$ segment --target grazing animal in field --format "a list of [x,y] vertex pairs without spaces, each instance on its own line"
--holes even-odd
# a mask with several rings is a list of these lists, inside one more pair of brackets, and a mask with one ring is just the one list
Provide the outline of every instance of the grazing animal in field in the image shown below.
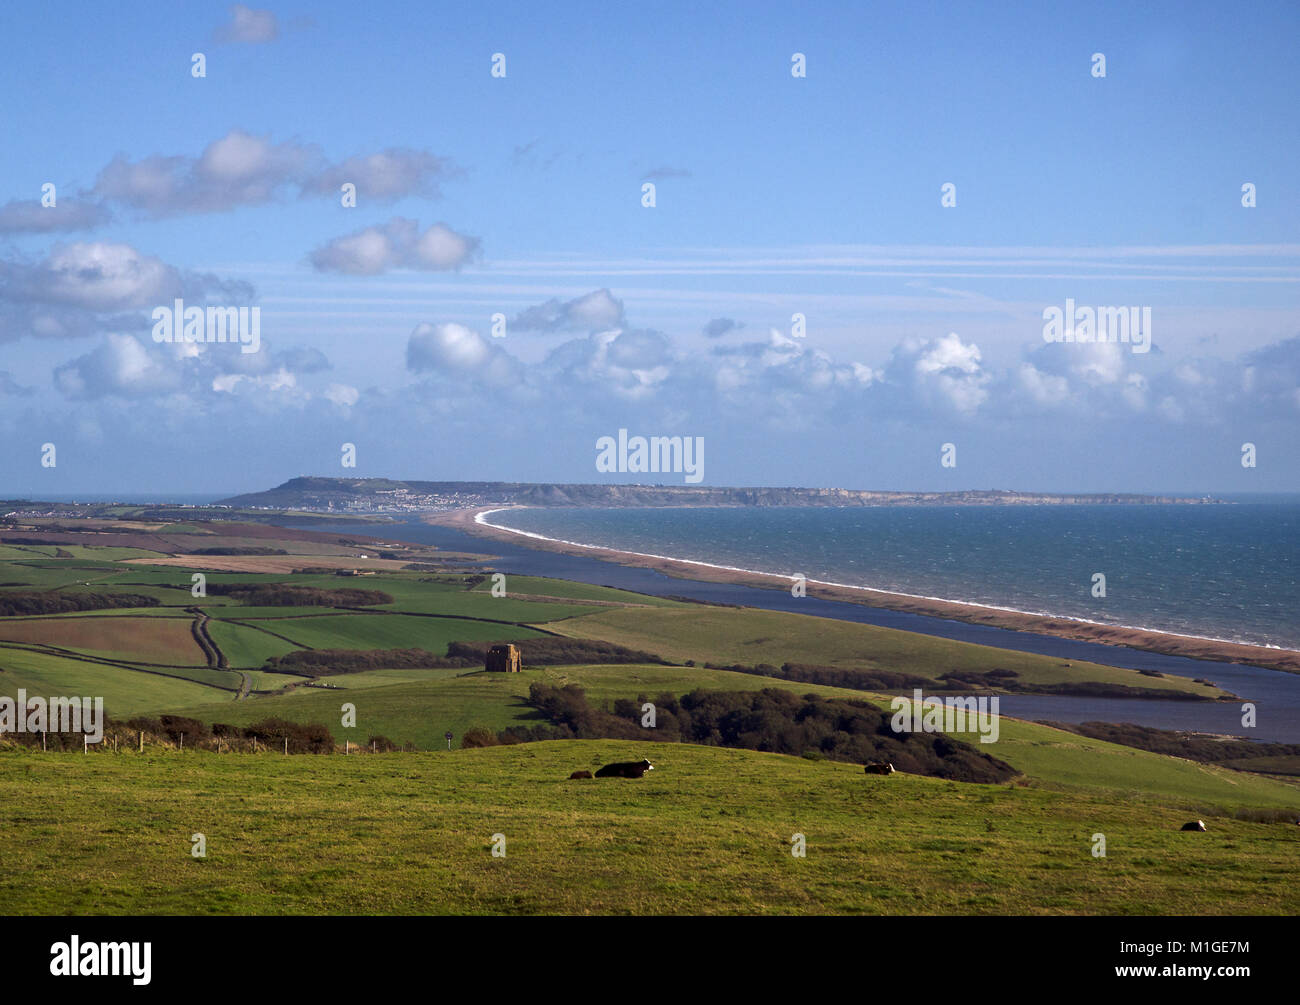
[[869,762],[864,767],[864,773],[871,774],[887,775],[896,772],[894,766],[889,762]]
[[1208,830],[1202,820],[1196,820],[1184,824],[1180,829],[1182,831],[1196,831],[1203,832]]
[[607,777],[642,778],[646,771],[653,770],[653,766],[647,759],[637,762],[617,762],[603,766],[594,773],[596,778]]
[[591,772],[587,770],[576,770],[569,777],[570,780],[581,779],[590,779],[594,777]]

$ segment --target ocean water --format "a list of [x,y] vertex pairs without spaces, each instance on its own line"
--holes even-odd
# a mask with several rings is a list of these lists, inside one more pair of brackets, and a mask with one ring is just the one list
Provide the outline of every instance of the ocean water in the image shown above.
[[[1300,502],[1287,500],[1200,506],[1102,505],[997,507],[520,509],[490,514],[490,523],[561,540],[784,575],[804,574],[809,579],[1217,639],[1300,649]],[[1105,575],[1106,597],[1093,597],[1095,573]]]

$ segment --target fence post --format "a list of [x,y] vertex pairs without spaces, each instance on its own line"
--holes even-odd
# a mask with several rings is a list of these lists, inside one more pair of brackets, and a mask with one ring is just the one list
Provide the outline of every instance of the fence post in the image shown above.
[[83,754],[88,754],[88,736],[83,733]]
[[142,753],[143,751],[143,733],[142,729],[139,733],[139,752]]
[[284,754],[286,757],[288,752],[287,747],[288,742],[287,735],[284,739]]

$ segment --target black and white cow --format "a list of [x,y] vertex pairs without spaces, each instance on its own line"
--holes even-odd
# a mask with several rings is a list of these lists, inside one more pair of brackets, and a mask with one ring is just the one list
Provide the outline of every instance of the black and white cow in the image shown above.
[[647,759],[637,762],[616,762],[602,767],[594,773],[597,778],[605,777],[642,778],[646,772],[653,769],[653,765]]

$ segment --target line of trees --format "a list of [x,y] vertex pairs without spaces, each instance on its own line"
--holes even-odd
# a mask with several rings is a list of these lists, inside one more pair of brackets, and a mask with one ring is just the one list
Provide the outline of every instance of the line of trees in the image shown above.
[[[519,648],[525,666],[599,664],[648,664],[667,665],[667,661],[655,654],[603,641],[562,637],[546,636],[512,641]],[[447,656],[475,662],[481,666],[491,642],[450,642],[447,648]]]
[[1092,721],[1079,724],[1052,722],[1046,724],[1075,734],[1161,754],[1232,767],[1232,761],[1272,758],[1294,759],[1300,763],[1300,744],[1270,743],[1231,739],[1166,730],[1130,723],[1114,723]]
[[[283,655],[269,657],[266,661],[266,670],[315,677],[362,672],[376,669],[445,668],[482,669],[488,647],[495,643],[451,641],[447,646],[446,655],[441,656],[419,648],[378,650],[343,650],[335,649],[295,650]],[[517,640],[525,666],[600,664],[665,664],[664,660],[654,654],[600,641],[554,637],[543,637]]]
[[[278,718],[268,718],[248,726],[215,723],[211,726],[200,720],[180,715],[164,714],[157,716],[139,716],[123,720],[105,717],[102,739],[96,749],[112,748],[116,743],[126,750],[135,749],[142,733],[146,746],[167,746],[206,750],[245,751],[260,749],[284,750],[286,738],[290,754],[329,754],[335,749],[335,741],[327,726],[317,723],[297,723]],[[6,733],[0,738],[6,743],[57,751],[83,751],[84,737],[80,731],[48,731],[43,734],[39,732]],[[396,749],[396,745],[383,737],[373,737],[366,742],[377,741],[380,749]]]
[[394,603],[394,598],[384,591],[347,588],[328,589],[281,583],[258,584],[240,583],[212,583],[206,587],[208,594],[215,596],[229,596],[248,606],[283,607],[357,607]]
[[[998,667],[988,671],[952,670],[933,678],[872,668],[847,668],[786,662],[779,667],[771,664],[746,665],[705,663],[704,667],[798,682],[877,692],[900,691],[921,688],[933,691],[962,692],[994,689],[1029,694],[1103,698],[1108,697],[1195,701],[1214,700],[1205,695],[1176,690],[1141,687],[1098,681],[1067,681],[1052,683],[1034,683],[1021,680],[1017,671]],[[1162,677],[1159,672],[1145,672],[1146,676]]]
[[454,658],[441,657],[420,648],[380,650],[339,650],[335,649],[295,650],[283,655],[267,658],[266,669],[273,671],[291,673],[312,677],[363,672],[378,669],[437,668],[465,668],[482,666],[482,659]]
[[0,591],[0,617],[69,613],[110,609],[152,607],[159,606],[160,601],[156,597],[127,593],[77,593],[58,591],[7,591]]
[[281,556],[289,554],[285,549],[261,546],[219,546],[193,550],[190,554],[198,556]]
[[880,691],[933,686],[935,682],[932,678],[878,669],[847,668],[786,662],[779,667],[771,664],[746,665],[742,664],[724,665],[705,663],[705,667],[796,682],[840,687],[859,690]]

